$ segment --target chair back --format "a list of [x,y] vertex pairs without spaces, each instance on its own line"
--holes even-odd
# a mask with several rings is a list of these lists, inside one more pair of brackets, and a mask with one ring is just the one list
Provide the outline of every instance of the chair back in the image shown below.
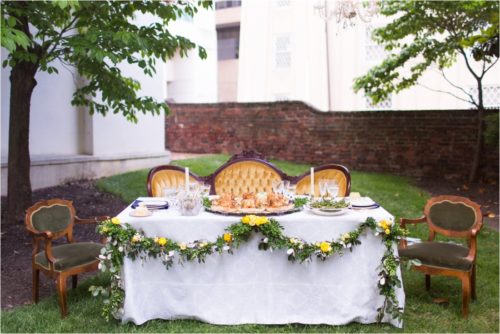
[[36,232],[50,231],[53,235],[54,240],[63,236],[67,236],[68,240],[72,240],[72,232],[75,214],[75,210],[71,201],[59,199],[52,199],[38,202],[26,210],[25,223],[27,229]]
[[214,173],[213,181],[214,193],[219,195],[225,193],[230,193],[236,196],[240,196],[244,193],[253,192],[251,193],[265,192],[272,193],[272,182],[275,180],[283,180],[282,176],[279,170],[269,163],[262,161],[250,160],[234,161],[222,166],[219,170]]
[[[185,185],[185,172],[184,168],[176,166],[168,165],[163,165],[151,169],[148,174],[147,181],[147,186],[148,196],[153,197],[161,197],[163,188],[169,187],[173,187],[177,188],[181,187]],[[200,178],[197,176],[190,173],[189,181],[195,183],[200,182]]]
[[424,210],[431,231],[435,231],[446,236],[459,237],[469,237],[472,229],[480,227],[482,223],[482,213],[479,205],[464,197],[447,195],[443,195],[429,199]]
[[[314,170],[314,188],[315,196],[320,196],[319,187],[319,181],[323,179],[331,180],[335,180],[339,185],[339,189],[338,196],[342,197],[349,196],[350,192],[351,183],[351,179],[349,170],[345,167],[341,165],[333,164],[318,166]],[[306,173],[298,178],[297,183],[296,193],[299,195],[308,194],[310,193],[310,184],[311,180],[310,173]]]

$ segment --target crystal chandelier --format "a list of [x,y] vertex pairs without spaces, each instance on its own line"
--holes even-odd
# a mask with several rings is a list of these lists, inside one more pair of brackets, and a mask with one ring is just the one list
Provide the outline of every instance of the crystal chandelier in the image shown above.
[[[328,22],[333,16],[338,24],[342,24],[343,28],[354,26],[358,19],[366,23],[371,21],[372,17],[376,15],[378,11],[378,7],[377,0],[332,0],[334,1],[326,0],[317,0],[314,6],[314,9],[318,16]],[[333,1],[333,7],[328,5]]]

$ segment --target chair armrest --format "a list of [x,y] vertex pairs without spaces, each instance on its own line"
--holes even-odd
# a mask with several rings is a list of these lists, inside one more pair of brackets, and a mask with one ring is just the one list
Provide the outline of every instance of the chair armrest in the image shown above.
[[[403,229],[405,229],[407,224],[417,224],[427,222],[426,216],[424,214],[424,216],[414,219],[404,218],[400,218],[400,224]],[[399,246],[401,248],[406,248],[407,246],[407,241],[405,237],[403,237],[400,239]]]
[[90,218],[81,218],[77,216],[75,216],[75,223],[82,224],[94,224],[102,222],[102,221],[110,219],[110,217],[108,216],[101,216]]
[[50,241],[53,237],[53,235],[51,231],[36,231],[31,229],[27,229],[30,234],[35,237],[42,237]]

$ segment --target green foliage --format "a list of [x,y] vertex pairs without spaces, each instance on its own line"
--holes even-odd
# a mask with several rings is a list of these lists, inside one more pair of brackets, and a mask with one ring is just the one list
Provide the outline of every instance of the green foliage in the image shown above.
[[490,144],[497,145],[499,144],[499,114],[500,113],[496,112],[494,113],[486,116],[485,141]]
[[[125,63],[136,65],[148,76],[154,76],[156,60],[160,59],[164,61],[178,53],[185,57],[196,45],[184,37],[171,34],[168,29],[168,24],[184,14],[192,16],[197,12],[198,8],[190,2],[141,1],[44,1],[28,2],[6,1],[1,5],[2,44],[9,52],[8,57],[3,65],[12,67],[21,62],[30,62],[36,64],[39,70],[57,74],[57,70],[53,65],[54,61],[58,60],[67,65],[74,66],[85,82],[74,92],[72,105],[86,106],[91,114],[96,113],[104,115],[109,111],[123,114],[128,120],[137,122],[137,113],[147,113],[158,114],[169,111],[164,101],[156,101],[152,98],[136,95],[141,88],[139,81],[123,74],[119,65]],[[144,26],[137,22],[140,15],[149,15],[154,17],[155,21]],[[197,54],[202,58],[206,58],[206,51],[199,45]],[[211,6],[211,2],[199,0],[198,5],[206,8]]]
[[133,260],[139,259],[143,262],[149,258],[160,258],[168,270],[172,265],[177,254],[180,263],[187,261],[205,262],[206,257],[216,252],[220,254],[226,251],[232,255],[232,248],[237,248],[244,242],[248,241],[253,232],[260,232],[263,236],[258,246],[259,250],[287,250],[288,260],[292,261],[309,262],[314,256],[323,261],[337,254],[342,254],[345,248],[351,251],[353,247],[361,244],[359,237],[367,229],[372,230],[375,235],[380,235],[386,248],[380,267],[378,286],[381,295],[385,297],[383,305],[378,309],[377,322],[381,322],[385,314],[389,314],[396,319],[401,319],[403,309],[399,307],[395,292],[395,287],[402,287],[397,272],[399,265],[399,259],[393,252],[393,246],[397,239],[407,234],[398,224],[385,220],[377,222],[370,216],[354,230],[343,234],[336,240],[308,243],[299,238],[292,238],[283,234],[284,230],[277,220],[263,216],[248,215],[242,218],[240,222],[231,225],[225,229],[226,233],[217,237],[215,241],[197,240],[187,243],[174,241],[164,237],[146,237],[142,231],[138,231],[126,223],[122,225],[118,218],[113,218],[103,222],[97,228],[98,232],[106,238],[107,242],[101,252],[99,268],[104,272],[108,271],[112,274],[110,285],[106,288],[99,286],[92,286],[88,289],[94,297],[100,295],[104,296],[103,316],[109,321],[111,316],[120,319],[123,313],[124,292],[119,274],[125,256]]
[[[467,50],[472,49],[483,50],[482,55],[475,58],[486,63],[493,63],[499,57],[487,52],[488,41],[498,34],[499,1],[422,1],[414,0],[410,1],[380,1],[380,14],[392,18],[392,22],[383,27],[374,30],[373,39],[384,47],[390,53],[382,63],[369,70],[367,74],[355,79],[354,91],[364,90],[365,94],[375,103],[385,100],[391,93],[397,93],[416,84],[421,76],[431,65],[435,64],[441,69],[449,67],[455,63],[457,55],[462,55],[466,60],[468,69],[476,79],[481,79],[491,67],[483,67],[482,73],[475,73],[469,65],[470,57]],[[483,102],[478,99],[468,95],[469,102],[477,106]]]

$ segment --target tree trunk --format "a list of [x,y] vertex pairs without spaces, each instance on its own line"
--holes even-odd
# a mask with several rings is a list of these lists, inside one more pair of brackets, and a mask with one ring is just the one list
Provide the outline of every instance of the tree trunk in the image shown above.
[[483,134],[484,126],[484,111],[485,111],[483,99],[482,80],[482,76],[477,78],[478,94],[478,101],[477,128],[477,132],[476,145],[471,169],[469,177],[469,183],[475,182],[478,178],[478,175],[482,153],[484,138]]
[[8,188],[7,211],[7,222],[14,223],[23,218],[22,214],[31,204],[30,160],[29,147],[30,108],[32,93],[36,84],[35,76],[37,69],[37,65],[29,62],[18,62],[12,69],[10,79],[11,84],[10,103],[9,138],[8,167]]

